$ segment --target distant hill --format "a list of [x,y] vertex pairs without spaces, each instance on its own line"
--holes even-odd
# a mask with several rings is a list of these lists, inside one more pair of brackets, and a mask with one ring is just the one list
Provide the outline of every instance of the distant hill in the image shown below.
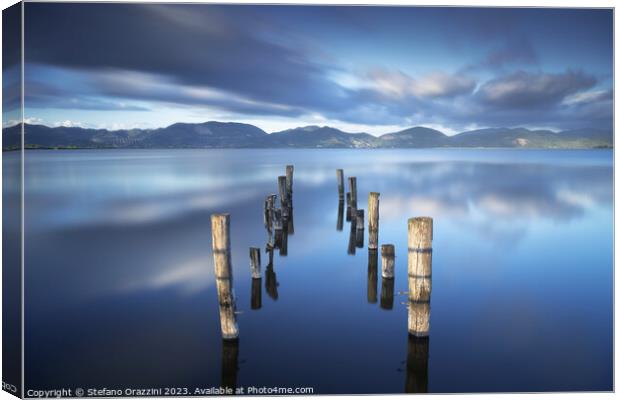
[[[468,131],[452,136],[448,136],[437,130],[424,127],[415,127],[377,137],[364,133],[348,133],[331,127],[307,126],[269,134],[257,127],[249,124],[217,122],[213,121],[197,124],[177,123],[164,128],[120,130],[89,129],[74,127],[52,127],[26,124],[24,140],[27,148],[434,148],[438,147],[523,148],[613,148],[613,134],[611,130],[583,129],[556,132],[548,130],[531,130],[524,128],[491,128]],[[3,150],[19,148],[21,141],[19,125],[3,128]]]
[[387,134],[380,136],[382,147],[412,147],[416,148],[437,147],[449,146],[449,137],[439,131],[433,129],[422,127],[415,127],[394,133]]
[[366,133],[347,133],[331,127],[308,126],[272,133],[269,137],[268,143],[273,147],[293,147],[316,148],[369,148],[380,147],[381,141],[376,137]]

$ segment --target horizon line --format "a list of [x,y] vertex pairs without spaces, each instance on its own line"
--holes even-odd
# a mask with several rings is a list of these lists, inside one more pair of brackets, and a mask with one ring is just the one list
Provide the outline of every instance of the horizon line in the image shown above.
[[[402,132],[410,129],[419,128],[430,129],[449,137],[468,132],[490,129],[525,129],[529,131],[548,131],[554,133],[559,133],[568,131],[584,129],[601,130],[605,130],[605,128],[585,127],[567,129],[535,128],[528,128],[524,126],[490,126],[460,131],[452,135],[447,134],[441,130],[423,125],[415,125],[395,131],[386,132],[379,135],[374,135],[367,132],[349,132],[333,126],[325,125],[310,125],[298,126],[277,131],[269,132],[256,125],[243,122],[227,121],[210,120],[202,122],[176,122],[163,126],[155,128],[125,128],[115,129],[87,127],[77,125],[73,126],[67,126],[61,125],[51,126],[44,123],[32,123],[20,121],[12,125],[4,126],[1,129],[9,129],[21,124],[35,126],[43,126],[51,129],[62,128],[72,128],[94,130],[104,130],[110,132],[137,130],[145,131],[170,128],[172,126],[177,124],[196,125],[200,125],[209,123],[234,124],[252,126],[259,129],[269,135],[286,131],[311,127],[335,129],[346,134],[364,134],[376,137]],[[614,128],[609,128],[612,132]]]

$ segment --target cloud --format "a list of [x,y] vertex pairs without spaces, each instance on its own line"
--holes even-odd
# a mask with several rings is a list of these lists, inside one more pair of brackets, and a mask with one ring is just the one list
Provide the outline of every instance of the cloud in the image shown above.
[[527,108],[533,108],[558,104],[568,96],[592,87],[597,83],[595,78],[580,71],[569,70],[561,74],[539,73],[532,73],[520,71],[485,82],[477,92],[477,97],[482,103],[498,107],[509,107],[514,109]]
[[412,96],[420,98],[426,98],[449,97],[471,93],[475,87],[476,83],[474,79],[463,75],[450,74],[439,71],[433,72],[422,76],[417,80],[404,73],[396,70],[375,69],[370,71],[367,75],[371,82],[371,86],[376,90],[387,97],[398,98],[403,98],[408,96]]

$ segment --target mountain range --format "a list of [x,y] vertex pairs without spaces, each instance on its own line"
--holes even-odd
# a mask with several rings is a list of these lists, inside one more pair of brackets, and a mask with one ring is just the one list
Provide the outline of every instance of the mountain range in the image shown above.
[[[556,132],[549,130],[532,130],[524,128],[491,128],[468,131],[449,136],[437,130],[424,127],[415,127],[377,137],[366,133],[348,133],[331,127],[308,126],[276,132],[270,134],[253,125],[240,123],[210,121],[203,123],[176,123],[165,128],[151,129],[108,130],[73,127],[50,127],[42,125],[25,124],[25,148],[433,148],[442,147],[509,148],[613,148],[613,134],[612,130],[584,129]],[[19,148],[21,125],[3,128],[3,150]]]

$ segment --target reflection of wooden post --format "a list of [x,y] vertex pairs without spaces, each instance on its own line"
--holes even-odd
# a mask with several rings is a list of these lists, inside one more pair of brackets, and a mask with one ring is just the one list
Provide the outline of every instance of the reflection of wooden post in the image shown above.
[[355,254],[356,242],[356,218],[355,218],[351,220],[350,227],[350,231],[348,247],[348,254],[353,255]]
[[272,264],[269,264],[266,269],[265,274],[266,281],[265,286],[266,291],[269,296],[274,300],[278,300],[278,284],[276,274]]
[[395,254],[394,245],[390,244],[385,244],[381,246],[382,264],[382,278],[393,279],[394,277],[394,262]]
[[262,304],[262,292],[261,288],[262,280],[259,276],[259,278],[252,278],[251,295],[251,309],[256,310],[261,308]]
[[370,303],[377,303],[378,267],[378,252],[372,249],[368,251],[368,261],[367,284],[367,301]]
[[379,218],[379,192],[370,192],[368,200],[368,239],[369,237],[368,248],[371,249],[378,249],[378,240]]
[[349,177],[349,184],[351,196],[350,199],[352,214],[351,214],[353,218],[356,214],[352,211],[357,209],[357,190],[356,177]]
[[252,277],[252,278],[256,279],[261,277],[261,273],[260,271],[261,267],[260,254],[260,249],[256,247],[252,247],[251,246],[249,256],[250,254],[250,266]]
[[288,199],[286,187],[286,176],[279,176],[278,179],[278,186],[281,203],[282,216],[285,218],[288,216]]
[[433,219],[428,217],[409,218],[408,225],[408,284],[409,288],[408,293],[409,299],[408,322],[408,330],[410,334],[417,336],[428,336],[429,332],[430,308],[430,301],[432,285],[432,253]]
[[356,215],[356,247],[361,248],[363,248],[364,242],[364,210],[357,210]]
[[236,390],[238,365],[239,343],[239,339],[235,340],[224,340],[223,343],[222,350],[221,387],[228,390],[230,394],[234,394],[235,388]]
[[406,369],[406,374],[405,393],[428,393],[428,369],[429,347],[429,337],[417,337],[412,335],[408,335],[408,343]]
[[293,187],[293,178],[294,166],[292,165],[287,165],[286,168],[286,191],[288,195],[288,199],[292,199]]
[[338,207],[337,226],[337,231],[342,231],[343,229],[343,218],[344,206],[344,202],[341,198],[338,203]]
[[238,338],[238,328],[235,313],[236,309],[232,281],[231,249],[230,242],[230,218],[229,214],[214,214],[211,216],[212,228],[212,244],[217,291],[219,304],[222,337],[226,340]]
[[344,179],[343,170],[341,169],[337,169],[336,172],[337,177],[338,189],[339,199],[342,200],[344,199]]
[[382,309],[388,310],[393,308],[394,294],[394,278],[382,278],[381,296],[380,305]]

